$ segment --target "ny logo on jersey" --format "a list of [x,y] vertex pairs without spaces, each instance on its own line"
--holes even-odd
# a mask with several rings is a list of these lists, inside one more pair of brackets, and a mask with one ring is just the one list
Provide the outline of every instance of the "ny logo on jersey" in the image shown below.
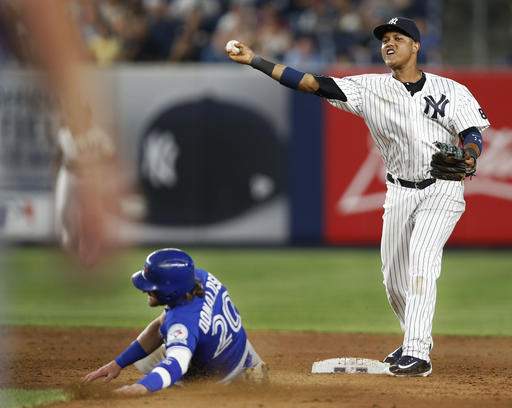
[[397,24],[398,18],[393,18],[389,20],[388,24]]
[[441,117],[445,117],[445,108],[449,101],[444,94],[441,94],[441,98],[437,103],[434,98],[434,97],[430,95],[424,98],[426,102],[424,113],[428,115],[430,111],[430,108],[433,108],[433,113],[431,117],[433,119],[437,119],[437,114],[439,113]]

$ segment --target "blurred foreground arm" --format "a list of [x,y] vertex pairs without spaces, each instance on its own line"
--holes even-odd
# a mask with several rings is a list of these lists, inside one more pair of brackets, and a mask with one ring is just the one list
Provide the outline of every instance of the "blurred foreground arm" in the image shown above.
[[[115,208],[116,193],[105,194],[104,178],[108,177],[112,184],[117,178],[117,169],[112,165],[113,159],[110,145],[97,142],[91,131],[90,114],[87,107],[96,105],[94,100],[86,101],[85,91],[87,84],[80,73],[81,65],[85,60],[85,47],[75,23],[69,14],[69,2],[65,0],[48,0],[42,1],[20,0],[18,4],[20,8],[20,18],[27,31],[27,38],[33,45],[35,65],[43,71],[46,77],[48,88],[57,98],[62,116],[74,140],[76,148],[76,156],[74,160],[74,169],[80,180],[76,185],[75,199],[71,205],[77,207],[71,222],[76,224],[76,242],[71,246],[81,263],[91,265],[97,262],[103,254],[105,249],[112,246],[111,237],[108,230],[106,208]],[[104,162],[109,162],[109,174],[105,174]]]
[[86,130],[87,113],[83,108],[83,96],[80,91],[82,80],[79,72],[80,64],[84,62],[85,48],[77,27],[69,14],[69,2],[65,0],[48,0],[44,1],[20,0],[19,5],[21,9],[21,18],[26,27],[28,32],[27,36],[33,45],[35,62],[37,66],[43,70],[46,75],[49,87],[59,98],[64,115],[72,125],[73,134],[79,134]]

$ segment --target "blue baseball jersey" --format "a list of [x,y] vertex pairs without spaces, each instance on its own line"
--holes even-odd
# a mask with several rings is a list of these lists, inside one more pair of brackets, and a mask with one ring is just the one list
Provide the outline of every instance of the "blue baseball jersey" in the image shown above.
[[196,278],[200,281],[205,292],[205,297],[196,297],[191,301],[166,309],[164,321],[160,330],[166,349],[179,346],[188,348],[192,352],[191,369],[206,375],[214,375],[225,376],[238,366],[245,352],[247,338],[246,333],[242,325],[242,320],[226,289],[219,280],[209,273],[200,269],[196,269]]

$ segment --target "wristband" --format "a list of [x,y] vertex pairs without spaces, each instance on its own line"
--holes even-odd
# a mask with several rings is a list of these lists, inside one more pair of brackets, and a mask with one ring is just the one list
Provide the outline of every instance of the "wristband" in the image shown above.
[[286,67],[283,72],[279,81],[281,84],[295,90],[297,90],[299,86],[300,81],[301,81],[305,74],[305,73],[296,70],[290,67]]
[[268,75],[268,76],[272,76],[272,73],[274,68],[276,64],[266,60],[260,56],[256,55],[258,56],[254,56],[250,64],[252,67]]
[[463,141],[463,145],[475,144],[478,148],[481,154],[483,147],[483,143],[482,136],[478,129],[474,127],[471,127],[460,133],[460,137],[461,137]]
[[122,368],[124,368],[145,357],[148,356],[147,352],[145,351],[137,340],[136,340],[129,345],[115,360],[118,365]]

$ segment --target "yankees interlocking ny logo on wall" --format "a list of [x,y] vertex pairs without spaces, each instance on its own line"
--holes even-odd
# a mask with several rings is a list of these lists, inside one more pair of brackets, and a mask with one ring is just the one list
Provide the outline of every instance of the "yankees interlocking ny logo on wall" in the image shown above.
[[437,119],[437,114],[439,113],[441,117],[445,117],[445,108],[449,101],[444,94],[441,94],[441,97],[437,103],[433,96],[429,95],[424,98],[426,102],[424,113],[428,115],[431,107],[433,109],[433,113],[431,117],[433,119]]

